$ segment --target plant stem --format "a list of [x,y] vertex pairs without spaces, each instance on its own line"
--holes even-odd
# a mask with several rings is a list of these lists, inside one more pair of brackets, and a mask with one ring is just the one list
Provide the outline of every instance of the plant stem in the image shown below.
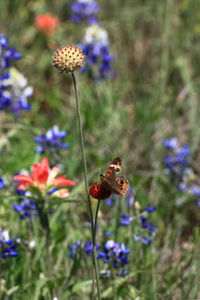
[[94,230],[93,232],[94,236],[94,242],[96,245],[96,237],[97,223],[98,214],[101,200],[98,200],[98,201],[95,214]]
[[[92,254],[93,258],[93,264],[95,272],[96,282],[97,289],[98,299],[99,300],[101,299],[100,284],[98,268],[98,265],[96,255],[95,239],[96,233],[96,224],[94,227],[94,222],[93,218],[92,207],[90,198],[89,194],[88,181],[87,168],[85,151],[83,133],[81,121],[80,108],[77,90],[76,79],[74,73],[75,72],[71,72],[74,89],[75,93],[76,107],[78,124],[80,140],[81,149],[83,162],[84,169],[84,173],[85,189],[87,197],[87,204],[90,218],[93,248]],[[98,212],[98,210],[96,216],[97,218]],[[95,224],[96,222],[96,218],[95,219]],[[93,281],[94,283],[94,279],[93,277]]]
[[155,264],[153,250],[152,243],[151,246],[151,250],[150,248],[151,254],[151,267],[152,275],[153,291],[153,299],[156,300],[157,300],[157,278],[155,268]]

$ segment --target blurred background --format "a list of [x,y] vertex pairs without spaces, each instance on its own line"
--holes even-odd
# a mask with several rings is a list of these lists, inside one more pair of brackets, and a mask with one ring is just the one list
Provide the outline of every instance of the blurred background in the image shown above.
[[[137,199],[142,207],[150,203],[157,207],[156,221],[158,229],[155,250],[159,264],[157,271],[162,282],[157,299],[190,299],[190,295],[195,295],[198,283],[197,270],[192,269],[196,262],[196,248],[199,244],[199,226],[200,214],[196,201],[200,193],[182,195],[176,184],[186,180],[183,174],[174,177],[174,172],[165,159],[166,149],[175,150],[172,145],[163,148],[163,142],[176,136],[180,147],[186,142],[190,150],[188,165],[193,177],[192,182],[198,183],[200,170],[200,116],[199,94],[200,74],[199,54],[200,44],[200,2],[193,0],[166,0],[162,1],[148,0],[99,0],[97,5],[83,12],[75,1],[65,0],[54,1],[50,0],[0,0],[0,33],[9,38],[9,47],[16,47],[16,51],[22,55],[22,59],[12,61],[13,72],[19,81],[24,81],[17,72],[23,74],[33,89],[29,102],[32,107],[28,110],[23,110],[16,114],[1,107],[0,116],[0,132],[1,174],[13,174],[22,169],[29,169],[31,164],[39,161],[41,153],[35,150],[36,144],[34,138],[55,125],[67,132],[66,142],[70,145],[60,153],[58,157],[54,154],[54,161],[61,164],[70,178],[77,178],[79,184],[83,178],[83,172],[76,116],[75,102],[71,77],[67,74],[61,74],[52,66],[52,57],[55,50],[61,46],[71,44],[80,46],[86,54],[87,60],[85,69],[76,72],[77,83],[81,106],[81,111],[90,181],[98,176],[98,169],[104,172],[110,163],[116,156],[121,156],[123,163],[123,174],[127,177]],[[183,204],[178,206],[176,201],[184,198]],[[197,283],[192,290],[193,280]],[[155,299],[148,298],[146,289],[145,299]],[[7,224],[6,215],[3,224]]]

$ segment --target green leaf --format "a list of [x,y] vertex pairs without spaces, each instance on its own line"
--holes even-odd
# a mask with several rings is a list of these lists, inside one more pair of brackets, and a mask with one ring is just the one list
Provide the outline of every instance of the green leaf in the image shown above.
[[87,281],[82,281],[74,284],[70,286],[69,286],[68,290],[64,294],[65,297],[68,297],[73,294],[79,292],[84,288],[88,286],[92,285],[93,280],[85,280]]

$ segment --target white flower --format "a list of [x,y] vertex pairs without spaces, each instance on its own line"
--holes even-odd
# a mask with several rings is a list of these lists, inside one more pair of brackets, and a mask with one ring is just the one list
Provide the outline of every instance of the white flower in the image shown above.
[[8,241],[10,239],[8,230],[4,230],[0,229],[0,240]]
[[36,244],[36,242],[37,241],[33,240],[29,242],[29,248],[31,249],[35,248]]
[[32,95],[33,91],[33,89],[32,87],[27,85],[28,83],[27,79],[25,78],[23,74],[19,72],[16,68],[10,68],[10,80],[14,93],[15,97],[20,100],[23,104],[24,106],[28,105],[28,98]]
[[106,30],[102,28],[98,25],[92,25],[86,28],[86,30],[85,35],[83,41],[83,43],[89,45],[87,44],[92,44],[92,45],[96,44],[102,47],[107,46],[109,45],[108,36],[108,34]]

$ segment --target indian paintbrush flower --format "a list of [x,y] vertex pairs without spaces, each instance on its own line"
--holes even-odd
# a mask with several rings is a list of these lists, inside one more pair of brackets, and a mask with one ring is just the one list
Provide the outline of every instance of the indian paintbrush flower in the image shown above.
[[40,31],[44,32],[47,36],[51,36],[54,32],[59,26],[60,24],[60,20],[56,17],[55,17],[50,14],[42,14],[44,15],[39,15],[35,17],[35,27]]
[[67,179],[66,175],[57,176],[61,171],[58,167],[54,167],[50,169],[49,163],[47,158],[43,158],[40,164],[33,164],[32,169],[32,173],[31,175],[27,175],[21,174],[13,176],[13,179],[17,181],[18,182],[17,187],[18,190],[23,190],[21,191],[27,190],[33,187],[37,188],[40,192],[45,193],[45,192],[49,193],[49,195],[55,196],[63,198],[69,196],[69,191],[66,189],[58,189],[59,186],[74,186],[75,182],[72,180]]

